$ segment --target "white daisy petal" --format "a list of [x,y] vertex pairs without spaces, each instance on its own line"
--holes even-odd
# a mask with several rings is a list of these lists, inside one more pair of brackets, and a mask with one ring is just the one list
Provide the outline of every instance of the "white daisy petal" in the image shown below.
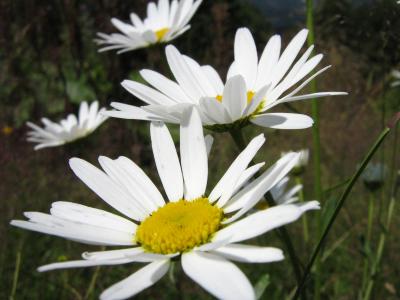
[[90,260],[92,261],[84,260],[71,261],[63,262],[53,263],[45,265],[42,266],[37,269],[38,272],[45,272],[60,269],[78,268],[87,267],[99,266],[116,265],[125,264],[134,262],[136,261],[132,258],[122,258],[124,259],[106,260]]
[[232,195],[233,195],[245,185],[265,164],[265,162],[263,162],[254,165],[248,168],[242,173],[237,182],[233,192]]
[[136,224],[126,219],[111,213],[107,212],[103,210],[90,207],[75,203],[69,202],[58,201],[53,203],[50,211],[51,215],[71,221],[76,222],[83,222],[91,225],[113,229],[126,232],[131,234],[135,233],[137,226]]
[[162,122],[152,122],[150,128],[152,147],[157,169],[161,180],[169,200],[172,201],[179,201],[183,196],[183,180],[181,167],[174,143],[167,127]]
[[180,129],[180,148],[182,171],[184,179],[185,189],[185,199],[189,200],[201,197],[204,193],[207,185],[208,169],[207,154],[202,125],[200,117],[196,109],[190,108],[185,111]]
[[224,228],[217,232],[213,240],[214,241],[224,240],[229,237],[230,237],[232,243],[250,239],[266,232],[295,221],[300,218],[301,215],[308,210],[312,210],[319,209],[318,202],[311,202],[302,206],[290,204],[281,205],[266,209],[267,210],[260,211],[250,215]]
[[247,263],[267,263],[279,261],[283,260],[285,258],[281,249],[270,247],[264,247],[247,245],[239,244],[230,244],[213,250],[213,253],[220,255],[230,260]]
[[252,123],[263,127],[267,127],[275,129],[302,129],[311,127],[314,123],[312,119],[306,115],[291,113],[268,113],[264,114],[260,114],[255,116],[251,121]]
[[131,201],[131,197],[104,173],[94,166],[87,162],[77,158],[72,158],[69,162],[71,168],[78,178],[79,178],[92,190],[101,198],[111,206],[125,215],[136,220],[143,220],[146,216],[141,209],[137,207],[135,202]]
[[237,75],[228,79],[223,92],[223,99],[222,103],[225,107],[229,113],[233,121],[237,120],[242,117],[243,112],[247,104],[247,95],[246,84],[243,77],[241,75]]
[[133,235],[129,233],[92,225],[64,220],[50,215],[34,212],[24,213],[31,221],[12,220],[10,224],[17,227],[25,229],[57,236],[72,240],[78,241],[82,243],[95,245],[126,246],[133,245]]
[[257,51],[254,40],[250,32],[247,28],[241,28],[237,30],[235,38],[234,47],[235,64],[240,74],[242,74],[248,88],[252,88],[255,82],[257,75],[257,68],[258,60]]
[[169,268],[169,260],[163,260],[161,261],[156,261],[147,265],[123,280],[115,284],[107,289],[100,295],[100,300],[125,299],[133,296],[156,283],[159,280],[166,274]]
[[229,199],[240,177],[256,154],[257,152],[265,142],[265,138],[263,134],[261,134],[254,138],[248,145],[240,154],[231,165],[217,184],[211,192],[208,198],[212,203],[220,198],[222,199],[217,203],[221,208]]
[[167,105],[171,105],[176,104],[176,102],[170,98],[159,92],[143,84],[134,81],[128,80],[124,80],[121,84],[126,90],[141,100],[151,105],[156,105],[160,104]]
[[[238,206],[238,203],[241,203],[241,207],[239,211],[232,216],[227,219],[222,223],[231,223],[239,218],[247,212],[262,198],[265,193],[269,190],[285,176],[289,173],[291,169],[295,166],[298,160],[299,156],[297,153],[289,153],[283,157],[256,179],[245,187],[241,192],[236,195],[230,200],[231,206],[227,205],[227,207],[223,210],[226,212],[230,212],[233,208]],[[236,206],[234,205],[236,202]]]
[[255,299],[255,295],[252,286],[246,277],[239,268],[232,263],[219,256],[213,254],[202,252],[192,251],[182,255],[182,266],[184,271],[187,275],[215,297],[221,299]]
[[258,70],[256,85],[257,90],[263,86],[271,82],[271,77],[273,68],[275,67],[279,59],[281,43],[281,39],[279,35],[273,35],[270,39],[265,47],[260,59],[259,63]]
[[207,65],[201,67],[203,71],[209,79],[210,83],[213,84],[214,89],[216,94],[221,94],[223,91],[224,85],[221,78],[217,72],[212,66]]

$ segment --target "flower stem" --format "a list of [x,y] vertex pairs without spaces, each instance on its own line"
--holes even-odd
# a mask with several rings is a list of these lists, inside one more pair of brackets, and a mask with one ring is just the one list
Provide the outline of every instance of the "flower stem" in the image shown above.
[[[285,246],[289,256],[295,275],[298,286],[301,282],[302,276],[302,266],[300,261],[297,255],[292,241],[286,227],[278,227],[278,235],[281,240]],[[229,132],[235,143],[241,152],[246,146],[246,145],[242,131],[239,129],[234,129],[229,131]],[[264,197],[270,207],[275,205],[272,195],[268,192]],[[301,294],[302,298],[305,299],[305,294]]]
[[322,247],[325,242],[328,235],[339,213],[351,191],[354,185],[369,162],[384,140],[391,130],[396,125],[400,118],[400,111],[394,117],[390,125],[387,126],[381,133],[373,145],[370,149],[367,154],[347,185],[339,200],[337,205],[320,239],[306,268],[302,278],[301,283],[298,287],[295,294],[294,299],[298,299],[303,289],[312,267]]
[[365,291],[363,299],[365,300],[369,300],[371,296],[372,290],[375,282],[378,269],[382,259],[383,251],[385,246],[386,238],[389,232],[393,214],[396,201],[397,189],[400,183],[400,173],[398,173],[396,179],[396,160],[398,153],[397,154],[398,138],[398,126],[396,126],[395,131],[392,162],[393,172],[391,183],[392,185],[391,194],[385,223],[385,227],[381,233],[379,239],[377,251],[375,258],[372,265]]
[[[308,223],[307,216],[305,213],[302,217],[303,227],[303,232],[305,243],[307,243],[309,239]],[[300,202],[304,202],[305,201],[304,197],[304,193],[303,189],[300,189],[298,193],[299,200]],[[295,178],[296,182],[298,185],[302,185],[302,180],[301,176],[296,176]]]
[[[312,129],[313,143],[313,158],[314,180],[314,190],[315,198],[323,204],[323,196],[321,178],[321,162],[320,131],[319,108],[319,102],[315,99],[311,99],[312,110],[312,114],[314,122],[314,125]],[[309,32],[308,35],[307,43],[309,47],[314,44],[315,40],[314,29],[313,6],[313,0],[307,0],[306,2],[307,28]],[[319,300],[321,292],[321,256],[317,257],[315,273],[314,299]],[[321,236],[322,220],[321,212],[317,212],[317,236]],[[315,93],[317,89],[316,84],[316,80],[312,80],[310,84],[310,92]]]
[[[96,284],[97,279],[100,272],[100,266],[98,266],[96,267],[90,282],[87,290],[84,297],[85,300],[89,299],[89,298],[93,291]],[[104,248],[106,247],[102,246],[100,251],[104,251],[106,249]]]
[[368,203],[368,215],[367,228],[364,245],[364,261],[361,292],[365,290],[366,283],[368,276],[368,272],[370,264],[371,258],[371,249],[371,236],[374,211],[375,194],[370,192]]

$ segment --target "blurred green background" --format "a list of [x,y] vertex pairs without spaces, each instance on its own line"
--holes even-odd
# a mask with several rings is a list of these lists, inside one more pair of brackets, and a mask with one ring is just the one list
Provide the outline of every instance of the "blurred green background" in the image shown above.
[[[99,154],[115,158],[120,155],[128,156],[141,166],[156,183],[160,184],[153,161],[147,122],[110,119],[88,138],[66,146],[34,152],[32,145],[25,141],[27,129],[25,122],[29,120],[38,123],[43,115],[56,121],[71,112],[76,112],[80,101],[98,99],[104,107],[114,100],[137,105],[141,103],[120,86],[122,79],[140,80],[137,71],[143,68],[151,68],[169,74],[165,65],[163,45],[118,55],[113,52],[99,53],[93,40],[97,32],[116,32],[109,21],[112,16],[126,21],[133,10],[143,18],[147,1],[11,0],[0,0],[0,124],[1,130],[0,167],[0,299],[8,299],[15,287],[15,299],[96,299],[102,290],[133,272],[139,265],[128,265],[101,268],[94,293],[86,296],[87,288],[94,272],[93,268],[37,273],[36,268],[42,264],[69,259],[79,259],[82,251],[98,249],[53,237],[11,228],[8,221],[22,217],[22,211],[48,211],[52,201],[70,201],[98,207],[105,207],[100,199],[74,176],[68,166],[68,158],[77,156],[95,163]],[[321,99],[322,181],[326,196],[322,204],[326,215],[335,204],[342,188],[330,189],[350,177],[362,157],[390,117],[400,106],[400,88],[390,88],[392,70],[400,67],[400,6],[393,0],[371,1],[328,0],[317,1],[315,9],[316,51],[324,54],[323,66],[332,64],[332,68],[317,79],[318,91],[348,91],[350,96]],[[285,45],[305,24],[305,4],[302,0],[240,1],[205,0],[191,22],[192,29],[172,42],[182,52],[202,63],[213,65],[224,77],[233,57],[233,40],[236,29],[243,26],[251,28],[260,51],[272,34],[281,33]],[[365,255],[363,241],[366,224],[368,192],[360,182],[354,190],[328,240],[323,257],[322,292],[323,299],[356,299],[361,283],[362,265]],[[400,272],[399,209],[397,205],[382,264],[372,299],[400,299]],[[270,283],[261,299],[284,299],[293,292],[295,281],[289,261],[280,263],[260,265],[239,265],[255,285],[263,274],[269,274]],[[312,147],[311,129],[296,131],[282,131],[264,130],[268,141],[256,158],[270,165],[285,151]],[[137,297],[141,299],[212,299],[200,287],[186,277],[181,276],[181,296],[167,277]],[[218,134],[211,153],[209,189],[215,184],[238,152],[227,134]],[[309,213],[312,239],[306,243],[302,236],[301,221],[289,226],[300,258],[305,264],[316,243],[314,213]],[[375,195],[378,211],[374,221],[373,238],[375,243],[381,230],[381,219],[387,206],[390,185],[386,180],[383,188]],[[393,134],[387,140],[374,160],[390,164],[392,155],[396,155],[398,169],[399,155],[393,152]],[[313,199],[313,175],[311,165],[304,176],[306,199]],[[279,106],[276,111],[297,111],[310,114],[310,102],[300,102],[289,107]],[[253,243],[283,247],[272,231]],[[260,132],[260,128],[248,127],[245,134],[249,138]],[[20,262],[19,274],[15,272]],[[391,172],[396,166],[389,165]]]

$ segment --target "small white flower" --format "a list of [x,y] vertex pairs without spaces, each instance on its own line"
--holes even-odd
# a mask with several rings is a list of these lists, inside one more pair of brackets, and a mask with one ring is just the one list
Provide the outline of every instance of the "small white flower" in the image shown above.
[[103,171],[83,160],[76,158],[70,159],[70,165],[75,174],[102,199],[125,217],[70,202],[54,202],[49,214],[34,212],[24,213],[29,221],[12,220],[12,225],[89,244],[130,247],[124,249],[83,253],[83,260],[56,263],[40,267],[39,272],[65,268],[123,264],[135,262],[148,263],[143,268],[101,293],[100,299],[123,299],[133,296],[156,282],[168,272],[171,257],[180,257],[183,269],[186,274],[215,297],[223,299],[255,299],[255,294],[250,282],[238,267],[230,261],[246,263],[265,263],[283,260],[282,250],[276,248],[246,245],[242,242],[299,219],[305,211],[319,209],[319,202],[313,201],[298,205],[284,204],[251,214],[246,215],[261,198],[291,170],[298,158],[298,153],[289,153],[256,179],[249,181],[265,163],[247,167],[266,140],[262,134],[253,139],[231,165],[209,195],[205,195],[208,175],[207,148],[211,147],[212,138],[204,138],[200,117],[196,109],[185,110],[180,129],[180,160],[167,126],[160,122],[151,122],[151,136],[153,152],[158,172],[165,191],[166,199],[146,174],[133,162],[124,156],[114,160],[106,157],[98,158]]
[[189,22],[201,4],[202,0],[192,1],[194,0],[173,0],[171,3],[167,0],[159,0],[158,5],[152,1],[147,6],[147,17],[142,21],[135,13],[131,13],[130,17],[132,24],[125,23],[115,18],[111,20],[112,24],[122,33],[115,33],[110,35],[102,33],[98,33],[100,39],[96,40],[98,44],[104,46],[99,52],[110,50],[119,49],[118,54],[158,43],[166,43],[176,38],[185,32],[190,28]]
[[392,75],[396,80],[391,83],[391,86],[394,87],[399,86],[400,84],[400,71],[396,70],[393,70],[391,74],[392,74]]
[[[297,162],[295,167],[298,168],[304,168],[307,166],[309,159],[309,149],[303,149],[299,151],[298,150],[299,156],[298,162]],[[282,157],[288,153],[289,152],[282,152],[281,155]]]
[[[108,111],[107,115],[120,118],[150,120],[160,120],[173,123],[180,123],[182,118],[182,109],[187,105],[194,105],[198,107],[204,125],[216,128],[226,126],[244,126],[251,122],[261,126],[279,129],[297,129],[310,127],[313,123],[312,119],[306,115],[289,113],[266,113],[266,111],[279,104],[299,100],[346,94],[341,92],[323,92],[301,95],[295,95],[314,78],[330,67],[325,67],[308,78],[303,80],[317,65],[322,58],[321,53],[309,59],[313,49],[313,45],[294,63],[299,52],[306,40],[307,30],[300,31],[289,44],[280,56],[280,36],[276,35],[271,38],[267,44],[260,59],[258,59],[255,43],[249,30],[243,27],[237,31],[234,48],[235,60],[228,73],[226,85],[212,66],[200,66],[195,60],[182,54],[172,45],[166,47],[166,54],[169,66],[177,82],[175,82],[156,72],[149,70],[143,70],[139,73],[153,88],[135,81],[126,80],[121,83],[124,88],[147,104],[141,108],[115,102],[110,105],[119,111]],[[292,88],[291,92],[282,95]],[[294,88],[298,82],[302,83]]]
[[58,123],[53,122],[46,118],[42,118],[41,120],[44,125],[44,129],[30,122],[26,124],[33,130],[28,133],[27,141],[39,144],[34,147],[35,151],[43,148],[59,146],[73,141],[86,136],[91,133],[108,118],[102,114],[106,110],[103,108],[99,110],[99,105],[97,101],[94,101],[90,106],[85,101],[80,104],[78,118],[72,114],[68,115],[67,118],[62,120]]
[[286,176],[272,188],[270,192],[271,192],[273,199],[278,205],[285,204],[290,204],[298,201],[299,200],[297,196],[296,195],[302,190],[303,186],[300,184],[298,184],[293,187],[289,190],[287,192],[287,187],[290,180],[288,176]]

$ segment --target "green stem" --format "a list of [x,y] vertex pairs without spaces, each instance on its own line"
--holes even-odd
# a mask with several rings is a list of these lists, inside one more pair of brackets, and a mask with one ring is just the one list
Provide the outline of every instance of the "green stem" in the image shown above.
[[378,269],[381,262],[387,236],[390,229],[393,214],[396,201],[396,197],[398,185],[400,181],[400,174],[397,175],[397,181],[396,178],[396,160],[398,153],[397,154],[398,138],[398,126],[396,126],[395,131],[392,162],[393,171],[391,183],[392,187],[391,195],[387,212],[384,231],[382,231],[379,238],[378,247],[375,259],[371,268],[371,270],[363,299],[368,300],[370,299],[373,288],[376,278]]
[[[313,131],[313,148],[314,182],[314,191],[316,199],[323,203],[323,196],[321,178],[321,158],[320,135],[319,105],[319,102],[315,99],[311,99],[312,110],[312,114],[314,122]],[[313,6],[313,0],[307,0],[306,3],[307,25],[307,29],[309,30],[307,43],[309,47],[314,44],[315,40],[314,29]],[[321,293],[321,256],[318,256],[316,264],[315,273],[314,299],[319,300]],[[317,212],[317,236],[321,236],[322,221],[322,217],[321,212]],[[314,79],[310,84],[310,92],[315,93],[317,89],[316,82]]]
[[312,267],[321,249],[324,244],[327,237],[339,213],[351,191],[354,185],[369,162],[383,141],[391,130],[397,123],[400,118],[400,112],[395,115],[393,119],[391,126],[386,127],[379,136],[372,147],[370,149],[355,173],[353,175],[350,181],[347,185],[343,193],[340,198],[336,207],[319,241],[307,266],[304,273],[300,284],[297,289],[295,294],[294,299],[298,299],[303,289]]
[[16,258],[14,274],[13,279],[12,287],[9,299],[12,300],[16,299],[15,298],[16,291],[18,282],[20,269],[21,257],[21,250],[18,250]]
[[365,290],[366,282],[367,284],[368,272],[369,268],[371,259],[371,236],[374,210],[375,194],[371,193],[370,192],[368,203],[368,217],[367,228],[364,246],[364,261],[361,292]]
[[[301,263],[297,255],[292,241],[286,227],[281,227],[277,229],[279,234],[278,235],[281,240],[285,246],[289,256],[293,269],[296,278],[297,284],[301,284],[300,283],[302,276],[302,272]],[[235,143],[241,152],[246,146],[246,144],[241,130],[239,129],[229,131],[229,132]],[[267,202],[269,206],[274,206],[275,204],[271,194],[268,192],[264,197]],[[305,299],[305,294],[301,294],[302,298]]]
[[[89,298],[93,291],[96,284],[97,279],[100,272],[100,266],[98,266],[96,267],[90,282],[89,285],[89,286],[84,297],[85,300]],[[104,251],[105,249],[105,247],[103,245],[100,250],[100,251]]]
[[[303,232],[305,243],[307,243],[309,239],[308,223],[307,216],[305,213],[302,217],[303,228]],[[304,196],[304,192],[302,188],[298,193],[299,200],[300,202],[304,202],[305,201]],[[296,182],[298,185],[302,185],[302,180],[301,176],[296,176],[295,178]]]

